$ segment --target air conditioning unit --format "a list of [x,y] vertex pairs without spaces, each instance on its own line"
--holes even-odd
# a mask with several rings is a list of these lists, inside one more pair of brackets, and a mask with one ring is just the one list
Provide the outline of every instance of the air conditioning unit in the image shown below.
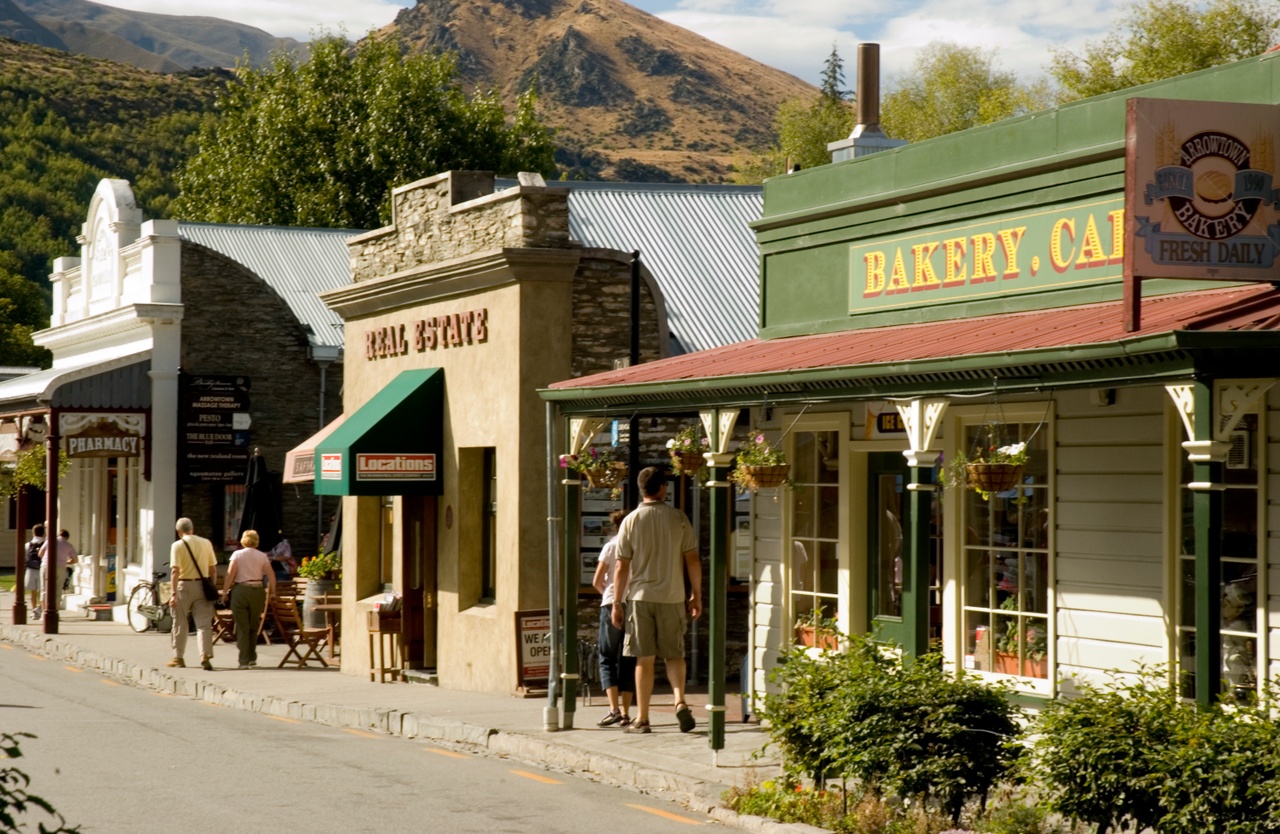
[[1251,432],[1245,431],[1234,431],[1229,433],[1228,438],[1229,447],[1225,463],[1227,469],[1247,469],[1252,468],[1252,453]]

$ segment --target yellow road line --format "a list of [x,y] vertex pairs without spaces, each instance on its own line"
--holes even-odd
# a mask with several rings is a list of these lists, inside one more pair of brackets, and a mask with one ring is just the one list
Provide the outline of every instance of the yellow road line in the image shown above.
[[6,650],[13,650],[16,648],[10,644],[0,643],[0,648],[4,648]]
[[64,669],[74,672],[81,673],[84,671],[81,668],[72,666],[64,666]]
[[342,731],[350,734],[368,738],[382,738],[382,736],[377,734],[367,732],[360,730],[349,728],[343,728]]
[[561,781],[545,776],[527,771],[515,770],[509,771],[513,774],[545,784],[563,784]]
[[704,824],[700,821],[659,809],[628,803],[626,807],[642,811],[673,821],[694,825]]
[[48,659],[40,655],[32,654],[27,655],[32,659],[42,662],[48,661],[46,660]]
[[273,715],[266,715],[270,719],[275,720],[287,723],[296,724],[300,723],[298,720],[286,717]]
[[100,682],[106,685],[115,686],[121,686],[118,682],[107,679],[100,679]]
[[445,749],[430,747],[425,747],[423,748],[429,752],[434,753],[439,755],[463,759],[470,758],[468,755]]
[[153,690],[151,694],[162,697],[171,697],[171,693],[161,691],[157,691]]

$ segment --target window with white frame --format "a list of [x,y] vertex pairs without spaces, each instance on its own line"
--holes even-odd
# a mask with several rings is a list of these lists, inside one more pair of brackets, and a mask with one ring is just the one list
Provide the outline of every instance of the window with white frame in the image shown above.
[[793,433],[793,450],[790,457],[792,487],[783,493],[789,502],[791,516],[789,558],[791,609],[797,623],[836,619],[839,597],[840,491],[839,487],[840,453],[839,432],[832,430],[797,430]]
[[[1222,515],[1220,547],[1221,585],[1219,589],[1221,610],[1220,628],[1223,695],[1243,700],[1257,694],[1260,677],[1259,634],[1265,613],[1258,603],[1261,570],[1260,519],[1266,508],[1259,481],[1258,415],[1248,413],[1229,437],[1230,448],[1222,469]],[[1183,454],[1181,487],[1182,529],[1179,559],[1178,634],[1180,681],[1184,697],[1195,697],[1196,643],[1195,612],[1196,595],[1194,514],[1192,508],[1193,492],[1186,486],[1194,480],[1193,467]]]
[[[1003,422],[999,428],[1001,444],[1027,443],[1028,459],[1014,487],[986,494],[967,488],[959,488],[959,576],[965,640],[965,666],[982,671],[1034,679],[1047,679],[1051,614],[1049,592],[1051,510],[1049,468],[1050,422]],[[966,452],[989,440],[985,422],[965,425],[957,444]]]

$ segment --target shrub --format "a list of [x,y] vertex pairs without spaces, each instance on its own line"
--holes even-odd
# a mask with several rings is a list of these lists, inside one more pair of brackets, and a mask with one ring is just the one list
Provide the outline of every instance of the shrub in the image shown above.
[[1025,777],[1042,787],[1048,806],[1062,814],[1096,825],[1098,831],[1150,828],[1163,834],[1242,834],[1280,829],[1280,728],[1264,706],[1247,704],[1202,709],[1180,697],[1160,670],[1144,670],[1137,679],[1103,688],[1083,685],[1081,697],[1051,703],[1036,723],[1032,756],[1028,756]]
[[1016,755],[1017,709],[1008,701],[1002,688],[989,686],[961,672],[954,674],[944,669],[939,655],[931,654],[905,661],[892,649],[868,636],[845,636],[843,652],[796,649],[776,668],[773,678],[782,691],[766,695],[761,713],[770,723],[771,738],[782,748],[789,771],[812,776],[818,788],[829,778],[854,779],[873,792],[922,802],[957,820],[967,799],[985,797],[992,785],[1006,773]]

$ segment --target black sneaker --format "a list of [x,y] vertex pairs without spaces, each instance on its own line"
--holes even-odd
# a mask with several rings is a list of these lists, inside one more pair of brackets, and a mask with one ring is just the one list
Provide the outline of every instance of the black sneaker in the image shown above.
[[678,707],[675,713],[679,724],[679,728],[682,733],[686,733],[690,732],[695,728],[696,722],[690,710],[687,705],[682,703]]

